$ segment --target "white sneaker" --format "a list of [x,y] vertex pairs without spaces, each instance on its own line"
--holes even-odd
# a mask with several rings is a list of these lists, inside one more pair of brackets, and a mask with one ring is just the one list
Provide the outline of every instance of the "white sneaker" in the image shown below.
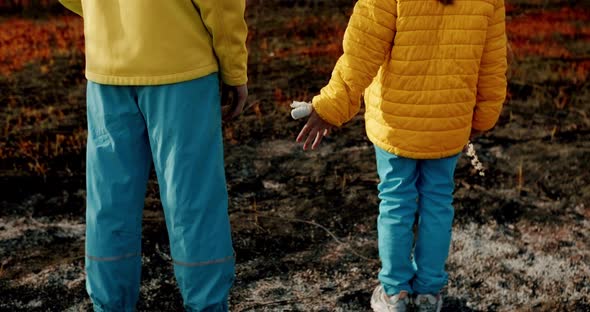
[[[388,296],[383,289],[382,285],[380,285],[374,289],[371,299],[371,306],[374,312],[406,312],[409,304],[410,300],[409,296],[407,292],[403,291],[396,295],[392,296]],[[402,294],[405,294],[405,297],[401,299],[398,297]]]
[[443,302],[441,294],[435,296],[428,294],[419,294],[414,301],[415,306],[417,312],[440,312],[442,307]]

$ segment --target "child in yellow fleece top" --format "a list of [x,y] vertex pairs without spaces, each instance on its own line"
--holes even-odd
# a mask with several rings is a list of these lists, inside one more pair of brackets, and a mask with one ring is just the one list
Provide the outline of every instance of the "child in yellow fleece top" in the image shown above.
[[234,277],[234,259],[227,208],[227,194],[224,169],[219,80],[223,82],[222,97],[233,99],[228,117],[234,117],[241,113],[247,96],[247,52],[246,47],[247,27],[244,20],[245,0],[59,0],[68,8],[83,17],[86,45],[87,108],[88,114],[86,241],[86,287],[96,311],[134,311],[139,292],[141,265],[141,228],[144,199],[152,161],[159,181],[161,199],[165,214],[175,274],[187,311],[228,311],[227,299]]
[[[337,62],[330,81],[313,100],[313,112],[297,138],[299,142],[305,141],[304,148],[315,148],[332,127],[342,125],[358,113],[362,94],[366,104],[365,118],[367,135],[375,145],[379,180],[380,211],[378,219],[379,250],[382,266],[379,276],[380,284],[374,291],[371,304],[375,311],[406,311],[411,295],[415,294],[415,305],[419,311],[440,311],[443,302],[439,292],[448,280],[444,269],[449,249],[454,210],[452,205],[454,184],[453,176],[458,157],[471,136],[479,132],[490,130],[498,120],[506,93],[507,47],[504,0],[358,0],[350,19],[343,41],[344,53]],[[414,249],[412,227],[417,212],[419,214],[417,239]]]

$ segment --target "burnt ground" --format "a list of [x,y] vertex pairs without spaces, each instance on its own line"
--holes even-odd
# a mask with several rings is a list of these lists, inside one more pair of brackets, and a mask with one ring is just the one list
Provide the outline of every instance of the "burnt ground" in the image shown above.
[[[259,1],[248,6],[251,106],[238,121],[224,125],[226,162],[234,245],[237,256],[237,279],[231,295],[231,311],[369,311],[369,300],[379,267],[376,239],[377,179],[373,147],[365,135],[362,114],[327,138],[318,151],[304,153],[293,140],[303,123],[289,119],[288,104],[295,99],[310,99],[328,80],[351,6],[348,1],[279,4]],[[467,157],[461,157],[456,174],[456,220],[448,270],[450,275],[443,311],[590,311],[590,89],[586,77],[578,68],[586,69],[590,53],[587,36],[560,38],[573,57],[519,56],[512,67],[509,98],[497,127],[473,142],[486,171],[483,177],[474,172]],[[0,173],[0,311],[88,311],[91,307],[84,289],[84,133],[85,118],[83,56],[74,54],[55,57],[48,72],[35,62],[0,81],[0,123],[5,134]],[[138,311],[176,311],[183,310],[167,254],[168,243],[156,182],[152,174],[144,211],[142,288]],[[514,18],[532,12],[558,10],[566,2],[519,1],[520,9],[509,14]],[[589,27],[588,19],[579,21],[580,26]]]

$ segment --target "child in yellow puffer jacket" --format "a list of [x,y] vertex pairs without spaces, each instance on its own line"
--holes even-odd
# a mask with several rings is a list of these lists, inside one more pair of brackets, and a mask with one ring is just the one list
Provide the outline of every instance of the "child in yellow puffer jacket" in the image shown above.
[[[380,212],[378,219],[378,240],[382,268],[379,274],[380,285],[374,291],[371,304],[375,311],[405,311],[413,296],[418,311],[439,311],[442,305],[440,291],[447,282],[447,274],[444,269],[451,241],[453,210],[454,172],[458,157],[472,135],[489,130],[497,123],[506,94],[507,47],[504,0],[458,0],[454,1],[420,0],[358,0],[350,19],[343,41],[344,53],[337,62],[330,81],[313,100],[313,112],[297,138],[298,143],[304,141],[304,149],[315,148],[332,127],[342,125],[358,113],[363,94],[366,105],[365,119],[367,135],[375,145],[379,183]],[[412,229],[417,212],[419,216],[417,238],[412,257],[413,234]]]

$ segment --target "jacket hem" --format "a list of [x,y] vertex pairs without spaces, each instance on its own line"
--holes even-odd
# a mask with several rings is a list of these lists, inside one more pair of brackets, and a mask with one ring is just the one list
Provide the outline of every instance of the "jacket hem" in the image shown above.
[[413,159],[438,159],[445,158],[456,155],[462,152],[464,148],[464,146],[448,150],[436,152],[422,152],[410,151],[399,148],[394,146],[387,142],[377,139],[378,138],[367,131],[367,135],[369,139],[372,143],[376,145],[380,148],[388,152],[396,155],[402,157]]
[[90,81],[100,84],[109,85],[126,85],[131,86],[172,84],[191,80],[203,77],[218,71],[218,64],[212,64],[197,69],[185,72],[165,75],[151,76],[133,76],[111,75],[98,74],[88,70],[86,70],[86,78]]

